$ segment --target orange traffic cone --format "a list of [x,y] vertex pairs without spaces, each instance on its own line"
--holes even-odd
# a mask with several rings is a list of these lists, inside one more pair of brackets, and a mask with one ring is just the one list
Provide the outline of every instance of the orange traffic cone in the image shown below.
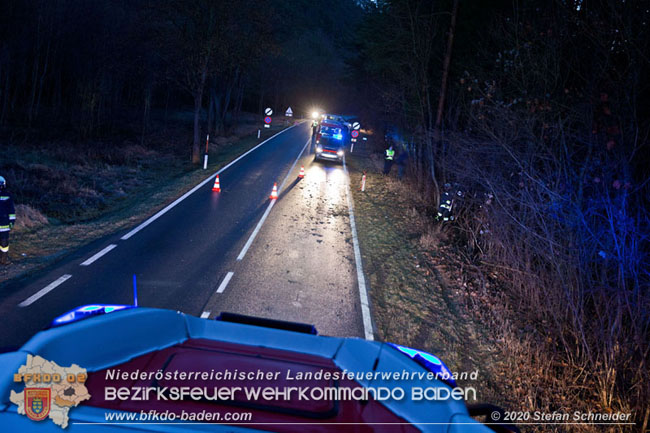
[[277,199],[278,197],[277,183],[274,183],[274,184],[271,195],[268,197],[271,199]]
[[220,186],[219,175],[217,175],[215,179],[214,185],[212,189],[212,191],[217,192],[221,192]]
[[299,172],[298,178],[304,178],[305,174],[304,166],[301,166],[300,173]]

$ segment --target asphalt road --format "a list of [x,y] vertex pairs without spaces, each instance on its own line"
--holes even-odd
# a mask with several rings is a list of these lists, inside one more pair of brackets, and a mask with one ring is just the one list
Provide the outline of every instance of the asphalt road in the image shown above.
[[[67,259],[25,281],[11,283],[5,286],[0,294],[0,348],[17,347],[59,315],[81,305],[96,303],[133,304],[133,273],[138,277],[138,305],[176,310],[206,318],[212,318],[225,311],[315,324],[321,334],[340,336],[365,336],[346,190],[346,174],[342,165],[326,162],[314,162],[310,126],[307,122],[281,132],[221,172],[221,193],[211,192],[212,181],[208,181],[149,223],[101,239],[69,255]],[[269,197],[274,181],[280,188],[280,197],[271,204]],[[297,179],[301,165],[306,168],[305,179]]]

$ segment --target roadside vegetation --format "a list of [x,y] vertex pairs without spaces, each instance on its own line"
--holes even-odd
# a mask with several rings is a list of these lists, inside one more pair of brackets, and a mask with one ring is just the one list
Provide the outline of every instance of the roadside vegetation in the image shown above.
[[[360,207],[371,213],[370,233],[361,233],[363,250],[372,257],[377,247],[388,256],[371,258],[372,296],[381,334],[390,336],[398,332],[434,350],[449,347],[453,366],[462,368],[454,352],[475,360],[488,355],[482,369],[497,373],[489,383],[510,409],[520,411],[550,410],[633,413],[635,427],[611,427],[610,431],[646,431],[650,422],[650,308],[648,139],[650,132],[648,105],[650,62],[647,57],[649,10],[639,2],[577,1],[491,2],[488,9],[475,2],[435,2],[414,1],[383,1],[368,10],[358,36],[359,57],[354,69],[368,103],[366,116],[374,121],[376,153],[392,143],[410,156],[410,172],[406,183],[370,176],[368,193],[357,198]],[[454,195],[453,222],[435,223],[435,215],[445,183]],[[460,296],[459,318],[448,332],[444,301]],[[572,426],[571,431],[602,431],[602,426]],[[415,272],[409,283],[398,280],[409,272]],[[389,229],[376,235],[373,223]],[[468,337],[456,351],[460,332]],[[537,431],[552,431],[552,426],[540,426]],[[493,352],[482,350],[486,341]],[[463,311],[475,319],[468,323]]]
[[10,180],[9,189],[14,193],[17,205],[17,224],[11,235],[11,267],[4,268],[0,276],[0,283],[51,263],[84,244],[119,230],[128,228],[156,212],[217,169],[283,128],[284,121],[270,129],[263,129],[261,137],[257,139],[257,131],[261,125],[257,116],[245,115],[239,126],[233,128],[230,134],[211,138],[208,170],[192,165],[187,157],[187,132],[191,124],[183,113],[178,113],[176,121],[161,122],[143,142],[133,142],[126,129],[123,136],[106,138],[100,142],[69,142],[55,139],[45,140],[26,137],[8,142],[0,162],[0,172]]

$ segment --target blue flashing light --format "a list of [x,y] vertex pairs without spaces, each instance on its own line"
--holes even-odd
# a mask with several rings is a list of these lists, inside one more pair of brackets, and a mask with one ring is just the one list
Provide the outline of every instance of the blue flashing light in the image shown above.
[[51,328],[76,322],[94,316],[106,314],[126,309],[134,308],[134,306],[128,305],[118,305],[96,304],[92,304],[79,307],[68,312],[54,319],[50,325]]
[[338,140],[342,140],[343,136],[342,138],[342,134],[338,133],[339,134],[334,134],[334,136],[333,137]]
[[386,343],[406,355],[431,372],[435,374],[437,379],[453,388],[458,386],[451,372],[443,362],[438,358],[430,353],[392,343]]

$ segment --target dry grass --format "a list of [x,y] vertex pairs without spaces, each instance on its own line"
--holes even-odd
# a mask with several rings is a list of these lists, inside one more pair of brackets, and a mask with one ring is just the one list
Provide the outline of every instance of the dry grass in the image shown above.
[[[128,152],[119,159],[127,165],[106,164],[107,160],[118,161],[110,156],[118,151],[96,150],[99,159],[86,160],[74,158],[63,163],[57,158],[73,151],[58,148],[52,152],[23,152],[22,159],[17,156],[2,162],[4,174],[12,167],[11,189],[17,197],[17,229],[12,231],[10,257],[13,264],[0,275],[0,284],[11,279],[45,266],[64,256],[69,252],[97,238],[135,225],[162,208],[206,177],[206,171],[189,167],[171,154],[128,143],[124,149]],[[258,143],[256,134],[212,150],[208,171],[214,171]],[[278,132],[276,128],[263,132],[262,139]],[[29,162],[33,158],[42,162]],[[19,149],[8,149],[10,153]]]
[[465,289],[456,272],[456,263],[440,251],[445,237],[432,223],[433,209],[427,206],[423,196],[415,191],[410,184],[380,174],[383,167],[382,157],[360,158],[355,156],[348,159],[353,184],[359,179],[362,171],[367,171],[367,192],[353,191],[364,268],[369,284],[373,318],[378,338],[427,350],[439,356],[455,371],[479,371],[479,383],[466,383],[462,385],[477,387],[480,400],[503,403],[507,400],[500,397],[492,382],[496,379],[492,365],[498,364],[496,354],[490,346],[490,339],[484,337],[481,324],[477,323],[466,306]]
[[20,204],[15,205],[16,211],[17,221],[14,229],[19,232],[25,229],[32,229],[49,224],[48,219],[39,211],[28,205]]
[[[553,318],[530,306],[553,304],[556,300],[547,280],[539,279],[534,268],[508,265],[515,262],[513,254],[525,250],[526,237],[513,238],[502,244],[494,244],[500,236],[491,236],[469,242],[468,228],[460,227],[459,223],[441,225],[433,222],[434,210],[427,206],[427,201],[412,184],[380,175],[384,165],[380,155],[376,154],[366,158],[356,156],[348,158],[353,184],[365,170],[368,178],[366,192],[354,191],[357,224],[378,338],[417,347],[438,354],[454,371],[480,370],[479,384],[463,384],[477,387],[479,399],[501,405],[510,410],[560,412],[572,413],[577,410],[600,412],[632,412],[641,423],[646,415],[620,399],[607,407],[594,384],[600,372],[587,363],[565,356],[557,349],[570,334],[555,331]],[[587,432],[606,431],[635,431],[630,427],[572,426],[571,431]],[[565,431],[560,427],[532,427],[532,431]],[[478,248],[491,252],[489,256],[475,253]],[[477,257],[492,257],[492,261],[477,261]],[[497,250],[509,255],[499,258],[494,254]],[[502,226],[491,226],[490,233],[500,230]],[[526,263],[526,257],[519,257],[516,262]],[[468,209],[457,209],[471,215]],[[513,284],[520,289],[513,293]],[[471,220],[479,226],[484,222]]]

